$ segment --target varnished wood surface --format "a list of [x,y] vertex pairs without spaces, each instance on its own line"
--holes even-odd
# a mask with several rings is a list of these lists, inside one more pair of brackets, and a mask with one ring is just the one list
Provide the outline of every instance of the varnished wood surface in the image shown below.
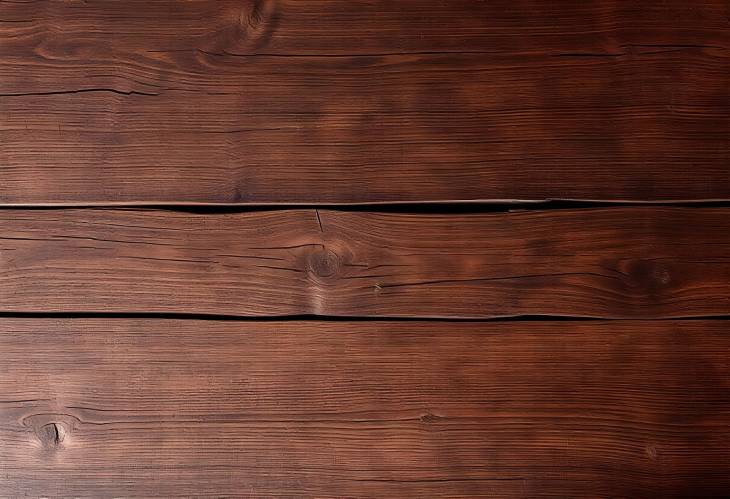
[[585,199],[592,200],[730,200],[729,146],[728,3],[720,0],[644,2],[602,1],[295,1],[51,1],[0,2],[0,204],[215,203],[370,203],[412,201]]
[[[510,0],[0,0],[0,497],[279,497],[720,498],[730,487],[730,207],[730,189],[730,4],[726,1]],[[588,203],[544,203],[541,209],[506,211],[481,205],[469,213],[469,201],[533,202],[557,199],[653,203],[565,210]],[[538,316],[594,319],[543,321]],[[257,205],[220,209],[206,205]]]
[[264,497],[722,497],[728,489],[730,408],[727,323],[720,321],[651,321],[479,323],[420,322],[247,322],[75,319],[0,319],[0,394],[0,487],[4,496],[85,497]]
[[337,316],[488,317],[538,314],[616,318],[655,318],[727,315],[730,311],[730,209],[644,207],[442,215],[305,210],[204,214],[146,210],[11,210],[0,213],[0,312],[165,312],[265,316],[312,314]]

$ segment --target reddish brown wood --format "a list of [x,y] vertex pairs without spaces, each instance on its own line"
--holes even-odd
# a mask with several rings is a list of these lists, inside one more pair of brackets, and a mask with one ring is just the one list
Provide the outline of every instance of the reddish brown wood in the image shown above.
[[0,323],[0,394],[0,486],[5,496],[66,497],[316,496],[323,497],[721,497],[728,489],[730,409],[727,326],[721,321],[658,321],[479,323],[417,322],[221,322],[213,321],[4,319]]
[[[99,208],[110,205],[226,204],[311,205],[411,202],[587,200],[684,201],[730,200],[729,4],[724,0],[646,2],[615,0],[306,0],[0,0],[0,204],[15,208],[0,210],[0,497],[724,497],[730,489],[730,339],[726,320],[687,320],[730,315],[730,208],[629,207],[511,212],[429,214],[305,209],[232,213]],[[578,321],[383,321],[378,318],[489,318],[537,315],[652,320]],[[22,205],[84,205],[90,209],[26,209]],[[332,317],[305,321],[260,318],[299,315]]]
[[599,1],[374,1],[128,0],[123,2],[43,1],[0,3],[0,204],[213,203],[368,203],[409,201],[581,199],[586,200],[730,200],[728,56],[728,3],[720,0],[647,2]]
[[162,312],[221,314],[252,316],[311,314],[340,316],[491,317],[538,314],[622,318],[683,317],[730,314],[730,210],[723,208],[686,208],[648,207],[580,210],[531,211],[465,215],[433,215],[302,210],[240,213],[200,214],[148,210],[10,210],[0,214],[0,312]]

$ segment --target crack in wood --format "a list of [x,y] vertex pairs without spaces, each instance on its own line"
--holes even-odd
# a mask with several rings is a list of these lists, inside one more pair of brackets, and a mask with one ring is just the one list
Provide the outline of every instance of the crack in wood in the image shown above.
[[37,96],[51,96],[56,95],[77,94],[101,92],[107,92],[127,96],[135,95],[142,96],[158,96],[158,93],[150,93],[132,90],[128,91],[124,91],[111,88],[84,88],[86,89],[64,90],[56,91],[38,92],[16,93],[0,93],[0,97],[14,97]]

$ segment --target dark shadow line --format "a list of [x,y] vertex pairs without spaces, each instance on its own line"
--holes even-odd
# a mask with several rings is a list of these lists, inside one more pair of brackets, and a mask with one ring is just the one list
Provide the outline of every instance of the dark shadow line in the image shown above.
[[200,214],[215,214],[238,213],[290,210],[330,210],[348,212],[369,212],[415,214],[457,214],[502,213],[522,211],[574,210],[581,209],[602,209],[638,207],[645,208],[674,207],[681,208],[730,208],[730,200],[664,201],[648,202],[640,201],[613,202],[609,201],[547,200],[545,201],[499,202],[477,201],[414,202],[402,203],[371,203],[349,204],[305,203],[271,204],[188,204],[184,203],[170,204],[127,204],[111,205],[107,204],[39,205],[0,205],[0,211],[11,210],[64,210],[83,209],[137,211],[146,211],[150,210]]
[[0,318],[67,319],[130,319],[175,320],[224,321],[252,323],[261,322],[293,322],[297,321],[326,322],[471,322],[475,323],[488,322],[579,322],[682,321],[730,320],[730,315],[718,315],[652,318],[609,318],[597,316],[565,316],[545,314],[505,316],[478,318],[427,316],[415,317],[393,316],[343,316],[304,314],[273,316],[248,316],[198,313],[138,312],[6,312],[0,312]]

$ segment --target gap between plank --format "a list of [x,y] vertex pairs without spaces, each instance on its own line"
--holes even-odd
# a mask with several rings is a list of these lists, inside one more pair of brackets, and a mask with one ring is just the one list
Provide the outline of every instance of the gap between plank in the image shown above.
[[638,207],[726,208],[730,208],[730,200],[658,201],[591,201],[569,200],[546,200],[544,201],[448,201],[332,204],[326,203],[217,204],[209,203],[149,203],[58,204],[8,205],[0,204],[0,211],[23,210],[64,210],[69,209],[127,210],[131,211],[150,210],[197,213],[203,214],[255,212],[293,210],[313,210],[324,209],[348,212],[375,212],[417,214],[447,214],[498,213],[520,211],[538,211]]
[[644,321],[648,322],[663,321],[667,322],[678,321],[699,321],[716,320],[723,321],[730,320],[730,315],[671,317],[644,319],[638,318],[625,318],[613,319],[601,317],[592,317],[548,315],[517,315],[482,318],[444,317],[363,316],[341,316],[306,314],[271,316],[246,316],[219,314],[191,313],[141,312],[12,312],[0,312],[0,318],[77,319],[140,319],[173,320],[225,321],[251,323],[260,322],[462,322],[475,323],[498,322],[628,322]]

